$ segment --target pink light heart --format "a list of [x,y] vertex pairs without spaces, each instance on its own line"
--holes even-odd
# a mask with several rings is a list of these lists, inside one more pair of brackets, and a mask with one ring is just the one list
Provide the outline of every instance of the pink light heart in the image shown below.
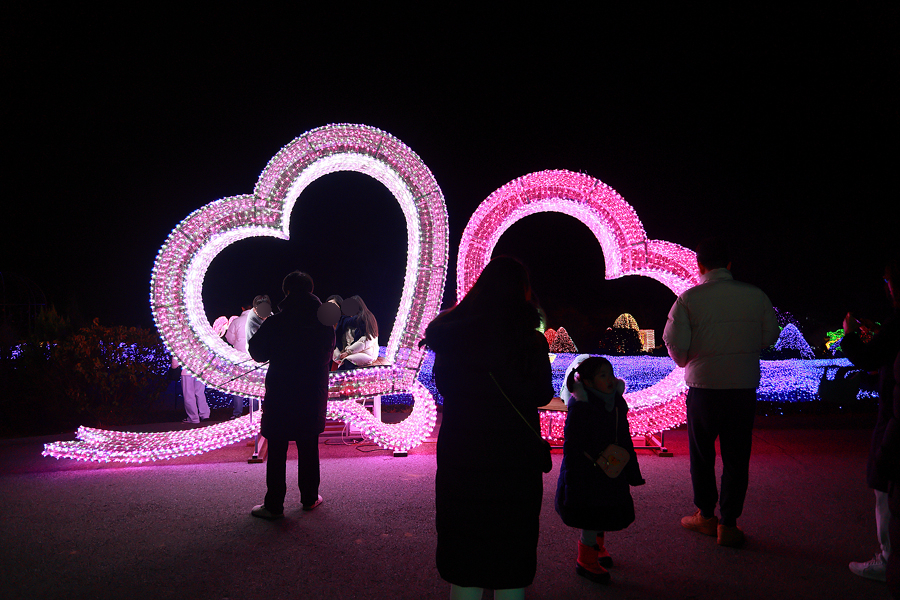
[[[417,343],[440,308],[448,261],[448,221],[443,195],[430,170],[412,150],[387,133],[364,125],[340,124],[316,128],[295,139],[272,158],[260,176],[253,194],[219,199],[191,213],[171,233],[158,253],[151,280],[151,309],[162,340],[185,369],[212,387],[241,396],[263,398],[266,367],[259,368],[220,338],[206,319],[201,294],[206,270],[217,255],[230,244],[256,235],[288,239],[291,210],[307,185],[324,175],[338,171],[353,171],[367,174],[384,184],[398,200],[407,222],[408,257],[400,304],[386,350],[387,365],[330,374],[328,414],[358,427],[368,439],[397,452],[418,446],[433,429],[436,419],[435,399],[416,378],[425,352]],[[60,442],[46,446],[44,454],[83,460],[138,462],[201,452],[247,437],[259,429],[249,416],[227,423],[164,436],[133,433],[121,434],[81,428],[76,442]],[[412,413],[400,424],[383,424],[357,402],[361,397],[400,392],[411,392],[415,401]]]
[[[699,277],[695,252],[675,244],[658,240],[649,240],[635,211],[615,190],[598,180],[587,175],[563,170],[551,170],[527,174],[502,186],[481,203],[470,219],[462,235],[457,262],[457,298],[461,299],[472,286],[489,260],[498,240],[511,225],[523,217],[540,212],[559,212],[572,216],[588,226],[600,243],[605,259],[606,279],[614,279],[629,275],[647,276],[661,282],[677,295],[696,284]],[[654,386],[624,396],[630,407],[629,423],[633,436],[655,433],[685,422],[684,394],[686,390],[682,368],[677,368]]]

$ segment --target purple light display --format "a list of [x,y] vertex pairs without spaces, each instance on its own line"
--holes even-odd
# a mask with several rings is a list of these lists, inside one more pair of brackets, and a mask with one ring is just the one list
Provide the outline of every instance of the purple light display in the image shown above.
[[[857,371],[848,359],[814,359],[764,360],[760,362],[761,380],[757,393],[758,401],[785,404],[821,401],[820,388],[823,382],[833,381],[840,369]],[[669,357],[637,356],[607,356],[613,366],[614,374],[626,382],[626,391],[631,392],[647,389],[664,379],[676,368],[674,363]],[[542,434],[546,439],[562,440],[566,412],[541,411]],[[563,384],[564,373],[576,356],[575,354],[557,354],[552,366],[554,388],[559,390]],[[629,413],[629,425],[633,436],[644,435],[642,418],[633,419]],[[873,391],[859,388],[855,399],[860,400],[873,396]],[[684,406],[682,402],[676,404],[674,411]]]
[[789,322],[782,330],[775,345],[775,349],[779,351],[786,350],[794,350],[798,352],[803,359],[814,359],[814,352],[795,324]]

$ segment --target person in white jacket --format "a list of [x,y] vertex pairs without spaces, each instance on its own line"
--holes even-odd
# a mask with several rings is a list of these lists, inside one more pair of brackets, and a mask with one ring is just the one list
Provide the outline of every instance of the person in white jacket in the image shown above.
[[[681,520],[683,527],[717,538],[718,545],[737,546],[744,542],[744,534],[735,521],[741,516],[747,489],[753,424],[756,408],[756,392],[760,379],[759,355],[761,351],[777,341],[779,329],[771,301],[758,287],[733,280],[727,246],[722,239],[710,239],[701,243],[696,250],[701,283],[680,295],[670,310],[663,338],[671,357],[679,367],[685,367],[685,381],[689,388],[687,399],[687,417],[692,481],[696,513]],[[720,497],[717,488],[715,474],[716,449],[715,440],[719,438],[723,467]],[[714,514],[718,501],[721,521]]]
[[333,354],[333,361],[339,364],[338,368],[343,370],[368,365],[377,359],[379,351],[378,338],[378,327],[376,319],[366,306],[361,297],[355,295],[343,301],[342,312],[353,317],[342,321],[336,334],[336,344]]

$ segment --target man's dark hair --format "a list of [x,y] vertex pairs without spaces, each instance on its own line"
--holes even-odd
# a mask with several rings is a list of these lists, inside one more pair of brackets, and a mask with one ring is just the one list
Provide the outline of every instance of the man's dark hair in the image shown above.
[[308,293],[312,293],[314,286],[313,280],[311,276],[300,271],[294,271],[285,277],[282,288],[286,295],[293,292]]
[[727,243],[723,238],[707,238],[700,242],[696,249],[697,261],[709,270],[720,268],[726,268],[731,261]]

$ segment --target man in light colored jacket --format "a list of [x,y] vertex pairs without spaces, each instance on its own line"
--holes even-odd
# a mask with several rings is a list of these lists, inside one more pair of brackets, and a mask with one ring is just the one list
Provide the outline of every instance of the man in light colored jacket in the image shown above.
[[[677,365],[685,368],[685,380],[688,386],[687,413],[692,482],[697,512],[681,521],[685,528],[716,537],[719,544],[725,546],[739,546],[745,539],[736,522],[741,515],[747,488],[753,424],[756,407],[756,392],[760,379],[759,354],[778,340],[779,329],[771,301],[758,287],[733,280],[727,246],[721,239],[703,241],[697,248],[697,261],[701,276],[699,284],[680,295],[669,312],[663,338],[670,355]],[[723,466],[720,498],[715,477],[716,438],[720,441]],[[717,501],[720,509],[721,521],[714,515]]]

